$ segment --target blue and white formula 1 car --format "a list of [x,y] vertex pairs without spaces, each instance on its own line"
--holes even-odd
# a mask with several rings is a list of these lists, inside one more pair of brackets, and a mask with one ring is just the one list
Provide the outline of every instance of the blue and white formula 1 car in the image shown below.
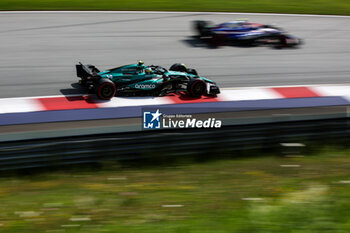
[[198,36],[202,39],[207,39],[209,43],[211,43],[216,46],[230,44],[250,46],[254,46],[264,44],[272,45],[278,47],[295,47],[301,44],[302,40],[299,38],[288,34],[281,29],[273,26],[255,23],[251,23],[246,20],[239,20],[223,23],[218,25],[214,25],[210,22],[206,21],[194,21],[194,28]]

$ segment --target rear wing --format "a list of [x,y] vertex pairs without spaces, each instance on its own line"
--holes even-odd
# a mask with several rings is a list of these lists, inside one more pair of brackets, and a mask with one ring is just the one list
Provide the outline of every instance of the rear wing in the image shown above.
[[77,77],[84,78],[90,77],[92,76],[96,76],[99,71],[95,66],[91,65],[85,65],[80,62],[76,66],[76,71]]

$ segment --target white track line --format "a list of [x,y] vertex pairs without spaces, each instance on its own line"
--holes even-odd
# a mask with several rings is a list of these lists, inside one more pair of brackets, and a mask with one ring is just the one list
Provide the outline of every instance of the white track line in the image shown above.
[[246,86],[228,87],[220,87],[220,90],[228,90],[245,89],[249,89],[264,88],[268,88],[293,87],[314,87],[325,86],[323,87],[332,86],[350,86],[350,83],[335,84],[329,83],[331,84],[309,84],[291,85],[286,85],[272,86],[266,85],[268,86]]
[[254,13],[232,12],[187,12],[165,11],[90,11],[86,10],[88,11],[1,11],[0,14],[37,14],[44,13],[42,14],[53,13],[70,13],[74,14],[79,13],[85,13],[89,14],[93,13],[114,14],[196,14],[200,15],[204,14],[219,15],[245,15],[268,16],[278,16],[301,17],[311,17],[334,18],[350,18],[350,16],[340,15],[323,15],[301,14],[292,14],[270,13]]

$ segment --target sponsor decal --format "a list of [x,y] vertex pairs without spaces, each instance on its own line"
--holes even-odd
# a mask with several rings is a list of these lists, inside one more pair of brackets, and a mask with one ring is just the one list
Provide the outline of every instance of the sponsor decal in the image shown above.
[[157,129],[164,128],[162,129],[195,128],[221,128],[222,124],[222,121],[211,117],[204,119],[198,119],[189,114],[164,114],[158,109],[155,111],[143,111],[143,129]]
[[156,86],[153,84],[135,84],[135,88],[148,89],[154,89]]

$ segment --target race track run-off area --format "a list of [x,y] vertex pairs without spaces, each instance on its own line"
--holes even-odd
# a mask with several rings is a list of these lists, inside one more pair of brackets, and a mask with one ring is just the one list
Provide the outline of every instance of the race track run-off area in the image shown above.
[[0,99],[1,108],[0,117],[0,125],[29,124],[36,123],[85,120],[113,119],[122,118],[134,118],[142,116],[142,108],[147,107],[178,107],[182,112],[187,114],[224,112],[291,108],[339,106],[350,105],[350,85],[346,86],[340,85],[321,85],[317,86],[260,87],[228,89],[224,89],[218,97],[204,96],[200,98],[191,98],[185,95],[177,94],[173,94],[163,97],[115,97],[111,100],[107,101],[99,100],[95,95],[83,95],[61,96],[7,98]]

